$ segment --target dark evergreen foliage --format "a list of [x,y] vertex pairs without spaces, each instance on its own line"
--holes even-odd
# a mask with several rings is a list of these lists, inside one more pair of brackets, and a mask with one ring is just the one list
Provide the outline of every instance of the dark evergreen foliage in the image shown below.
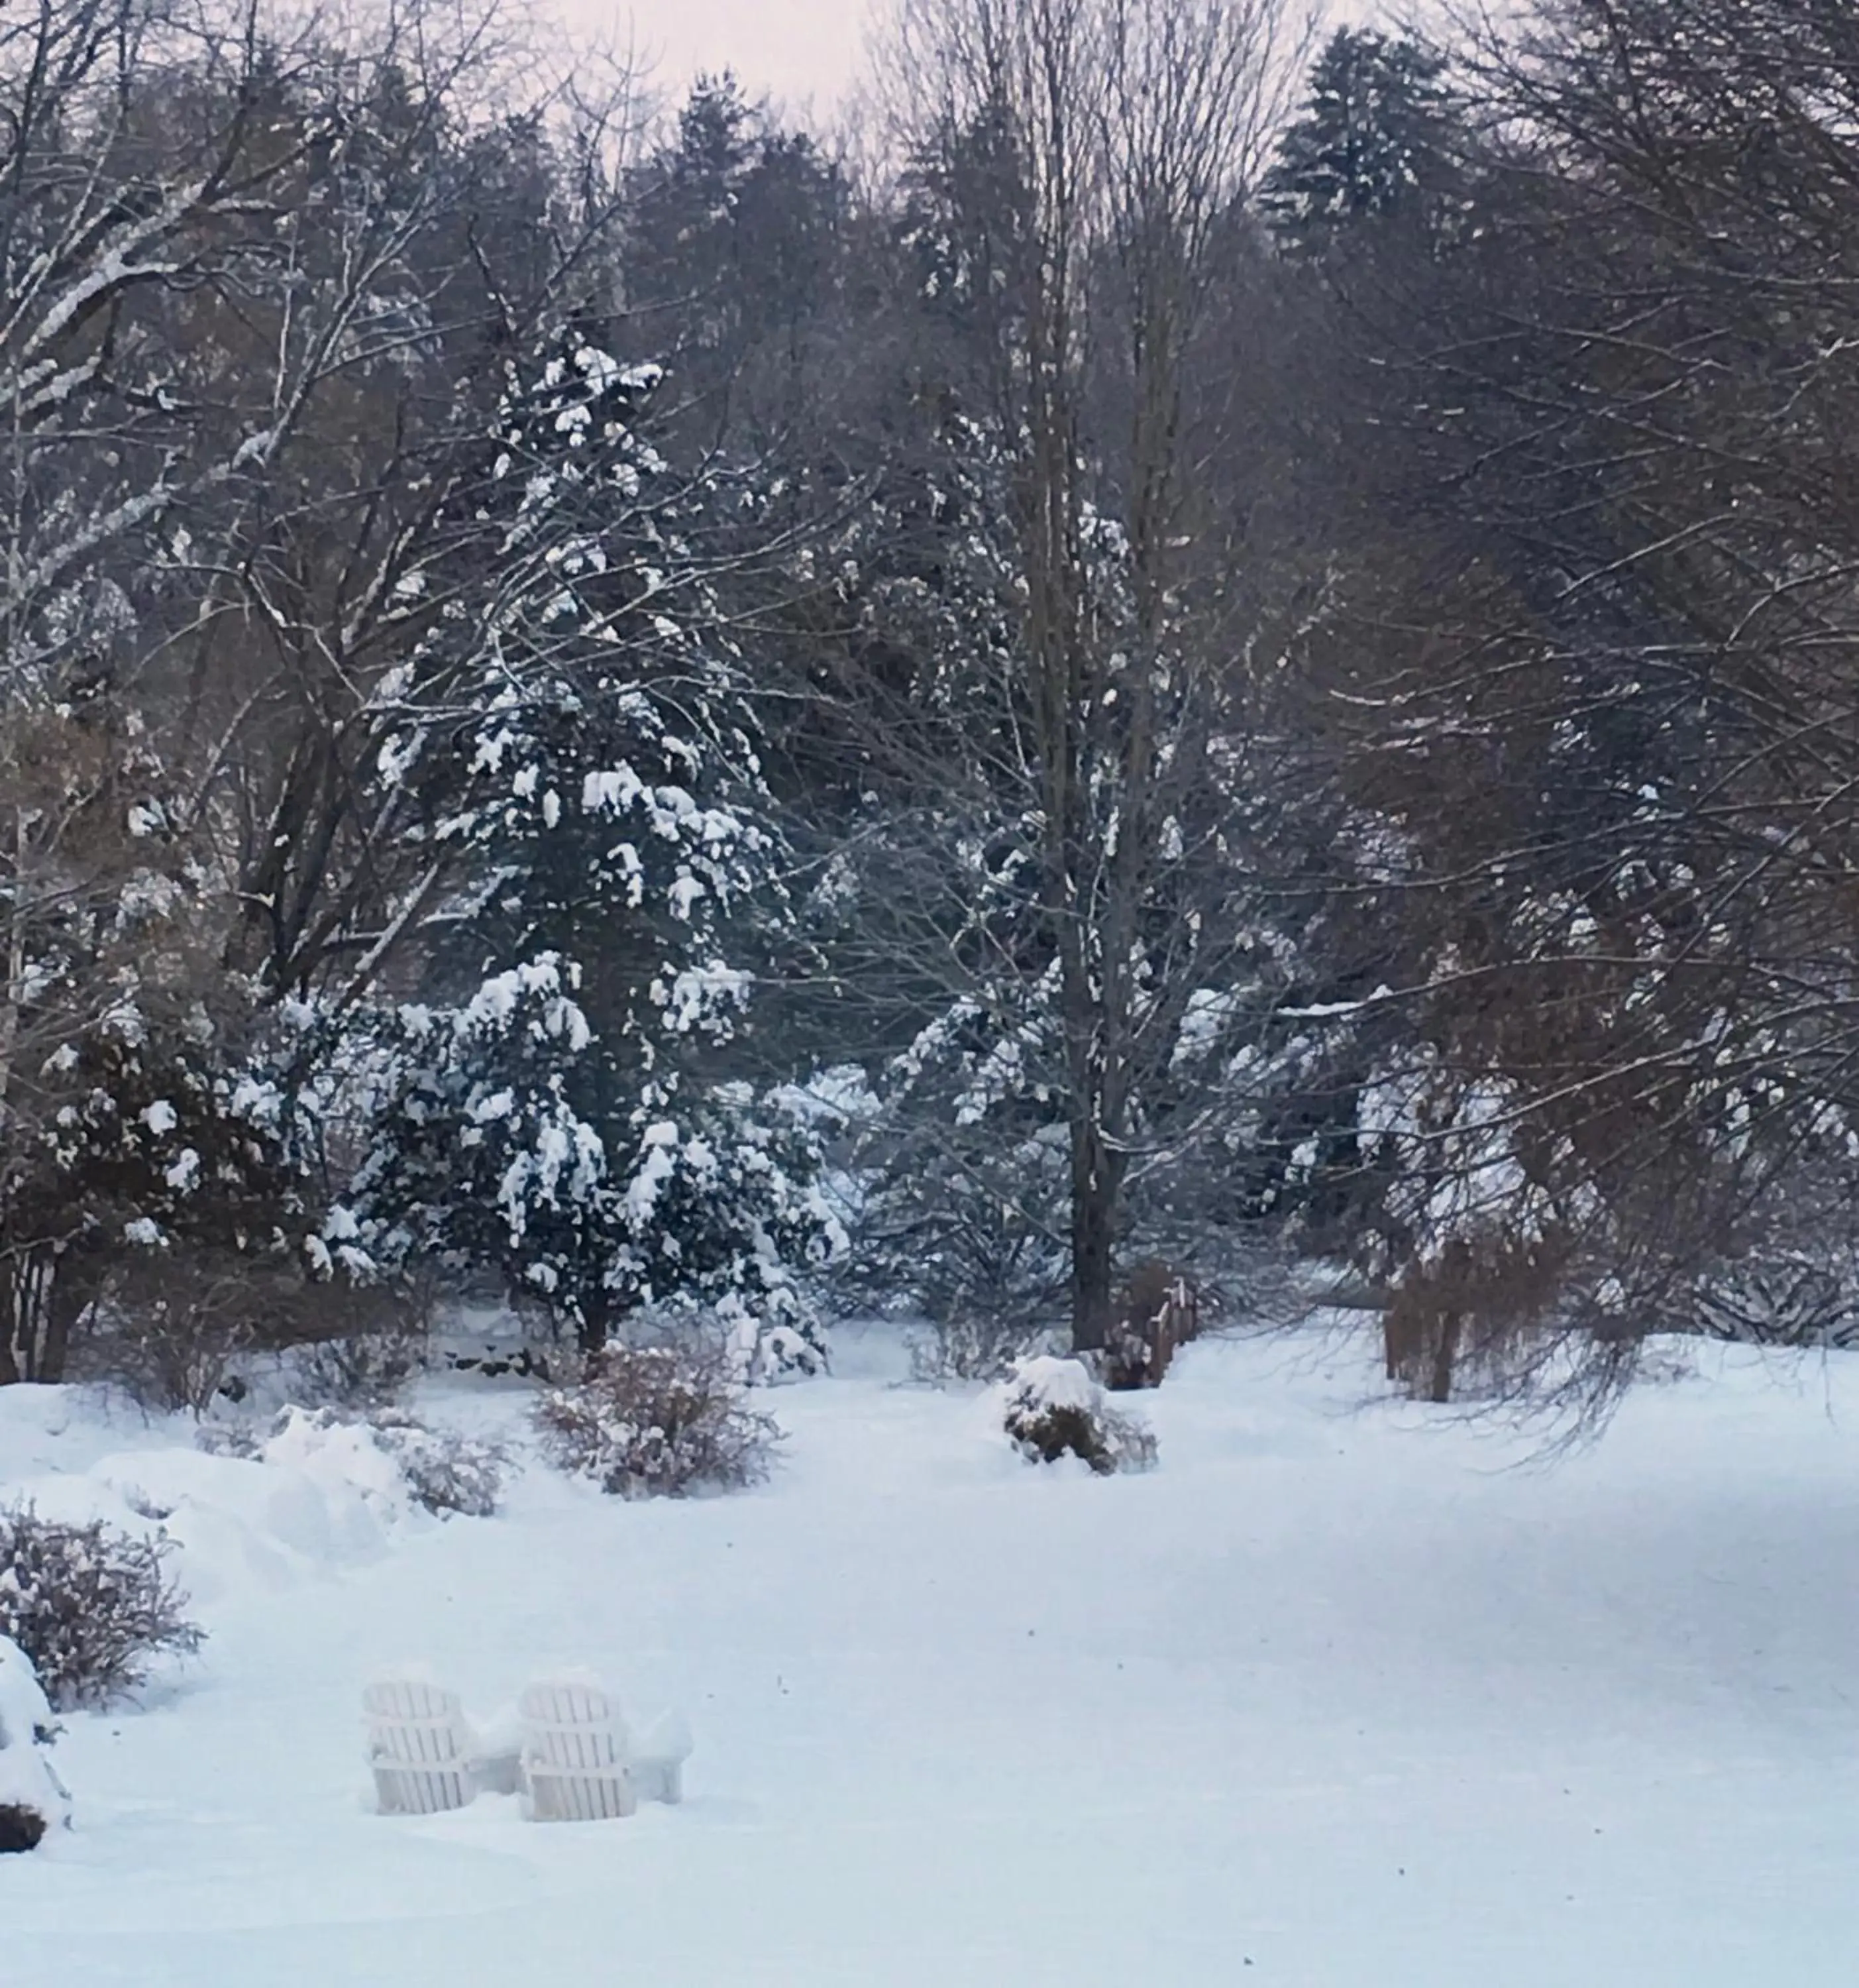
[[1442,53],[1410,38],[1346,27],[1336,31],[1312,69],[1305,106],[1279,140],[1276,159],[1261,184],[1259,208],[1275,236],[1300,252],[1320,252],[1338,232],[1370,218],[1416,212],[1438,219],[1459,184],[1463,151],[1457,107],[1445,79],[1448,64]]

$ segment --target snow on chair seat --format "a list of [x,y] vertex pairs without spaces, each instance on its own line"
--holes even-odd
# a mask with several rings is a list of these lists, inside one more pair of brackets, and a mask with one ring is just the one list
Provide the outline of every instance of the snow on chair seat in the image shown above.
[[466,1807],[476,1792],[474,1771],[475,1741],[456,1695],[421,1679],[387,1679],[367,1686],[363,1696],[368,1725],[369,1756],[381,1813],[424,1816]]
[[635,1793],[639,1798],[673,1805],[681,1802],[683,1766],[693,1749],[688,1724],[676,1712],[668,1712],[643,1737],[631,1763]]
[[523,1693],[519,1706],[523,1729],[522,1770],[532,1820],[597,1821],[629,1816],[637,1809],[627,1735],[617,1706],[606,1692],[591,1683],[567,1679],[532,1684]]

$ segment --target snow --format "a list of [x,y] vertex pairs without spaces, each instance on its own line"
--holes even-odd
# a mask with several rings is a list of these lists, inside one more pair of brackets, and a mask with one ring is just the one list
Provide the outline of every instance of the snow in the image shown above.
[[1178,1070],[1205,1060],[1229,1024],[1239,1005],[1240,996],[1229,990],[1198,988],[1191,990],[1183,1010],[1170,1063],[1171,1070]]
[[817,1070],[803,1084],[792,1084],[777,1087],[770,1094],[774,1104],[802,1123],[833,1130],[872,1120],[880,1108],[867,1074],[860,1065],[849,1064]]
[[31,1743],[41,1731],[50,1731],[55,1723],[47,1700],[24,1653],[8,1638],[0,1635],[0,1749]]
[[705,965],[681,969],[673,978],[668,987],[655,982],[654,995],[664,1010],[668,1026],[675,1033],[686,1033],[707,1025],[718,1025],[730,1012],[746,1007],[754,987],[753,975],[714,960]]
[[390,1527],[424,1526],[426,1517],[410,1507],[401,1475],[365,1428],[321,1429],[300,1415],[251,1459],[206,1454],[194,1448],[187,1423],[157,1430],[165,1442],[117,1446],[130,1431],[90,1415],[49,1435],[46,1415],[29,1398],[76,1402],[63,1391],[11,1388],[0,1391],[0,1499],[29,1503],[45,1517],[80,1523],[98,1519],[133,1533],[164,1530],[181,1550],[175,1570],[197,1604],[245,1601],[330,1578],[336,1570],[384,1558]]
[[546,1036],[565,1040],[572,1053],[579,1053],[591,1041],[591,1032],[580,1008],[563,990],[578,985],[578,970],[571,965],[566,970],[558,955],[549,953],[486,979],[458,1015],[455,1030],[461,1037],[509,1028],[521,1004],[534,996],[541,999],[540,1013],[528,1026],[531,1037],[539,1041]]
[[0,1807],[19,1807],[35,1813],[52,1825],[62,1824],[68,1818],[69,1807],[64,1792],[37,1740],[38,1734],[55,1730],[55,1722],[44,1694],[23,1652],[8,1638],[0,1635]]
[[1003,1404],[1009,1397],[1034,1410],[1095,1412],[1104,1405],[1104,1391],[1080,1360],[1046,1356],[1022,1358],[1014,1362],[1012,1379],[996,1392]]
[[[1379,1399],[1360,1344],[1313,1338],[1195,1344],[1144,1408],[1161,1445],[1155,1472],[1107,1479],[1020,1462],[980,1394],[894,1387],[901,1357],[877,1330],[842,1339],[835,1376],[782,1392],[786,1462],[762,1492],[691,1503],[624,1503],[532,1467],[498,1520],[416,1523],[353,1480],[366,1460],[304,1436],[265,1462],[198,1456],[184,1422],[144,1425],[63,1390],[0,1389],[0,1486],[127,1508],[123,1485],[164,1506],[210,1638],[199,1660],[151,1686],[139,1708],[69,1718],[55,1760],[76,1797],[76,1828],[0,1868],[5,1988],[248,1988],[255,1982],[414,1988],[635,1978],[759,1987],[945,1988],[951,1982],[1319,1988],[1847,1987],[1855,1949],[1859,1506],[1859,1362],[1840,1356],[1804,1368],[1705,1348],[1704,1376],[1644,1390],[1600,1446],[1546,1459],[1533,1437]],[[559,1665],[612,1678],[629,1717],[680,1705],[696,1736],[686,1804],[607,1825],[536,1827],[499,1797],[448,1817],[388,1821],[367,1812],[357,1697],[367,1679],[423,1660],[482,1714]],[[522,1392],[433,1387],[428,1415],[508,1431]],[[228,1531],[271,1553],[269,1579],[229,1550]]]
[[640,1138],[641,1156],[623,1199],[627,1216],[635,1229],[644,1229],[651,1222],[664,1185],[676,1175],[680,1136],[676,1124],[664,1121],[648,1127]]

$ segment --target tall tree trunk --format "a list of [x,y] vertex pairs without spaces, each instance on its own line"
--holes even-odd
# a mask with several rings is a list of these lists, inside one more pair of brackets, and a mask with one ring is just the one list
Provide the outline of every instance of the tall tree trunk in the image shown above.
[[48,1244],[30,1248],[11,1259],[5,1269],[3,1298],[0,1298],[0,1381],[59,1384],[67,1378],[70,1344],[76,1326],[101,1291],[100,1267],[77,1256],[59,1257]]
[[609,1343],[614,1321],[613,1310],[610,1300],[603,1293],[586,1301],[575,1324],[576,1348],[584,1357],[591,1359],[602,1352]]
[[49,1382],[63,1381],[68,1372],[71,1342],[79,1324],[102,1293],[105,1270],[102,1261],[93,1253],[74,1248],[66,1251],[49,1266],[49,1286],[39,1293],[40,1327],[39,1378]]
[[1105,1347],[1114,1313],[1114,1251],[1121,1171],[1117,1156],[1110,1150],[1098,1126],[1087,1119],[1075,1120],[1072,1130],[1071,1257],[1072,1344],[1074,1352],[1097,1351]]
[[27,1252],[11,1256],[0,1263],[0,1342],[5,1343],[6,1368],[15,1382],[34,1383],[43,1380],[39,1357],[39,1310],[32,1255]]
[[1455,1309],[1442,1311],[1435,1320],[1428,1399],[1434,1403],[1449,1403],[1462,1331],[1462,1314]]
[[[1208,256],[1217,226],[1236,208],[1270,123],[1284,0],[902,0],[902,73],[928,112],[918,144],[928,151],[966,128],[1005,131],[1009,142],[1000,344],[1007,361],[993,377],[1000,431],[1013,445],[1030,813],[1041,822],[1041,907],[1048,928],[1039,965],[1057,960],[1070,1159],[1072,1334],[1078,1351],[1106,1344],[1130,1154],[1171,1051],[1148,1015],[1158,876],[1178,851],[1181,830],[1158,789],[1182,743],[1180,643],[1184,499],[1194,474],[1183,451],[1185,371],[1208,286]],[[1127,448],[1087,432],[1106,380],[1114,375],[1131,391]],[[1124,526],[1133,631],[1102,527]]]

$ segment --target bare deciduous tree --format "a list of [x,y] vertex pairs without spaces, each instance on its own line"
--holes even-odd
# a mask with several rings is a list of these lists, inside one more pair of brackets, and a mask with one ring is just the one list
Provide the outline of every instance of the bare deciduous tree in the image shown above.
[[1117,1246],[1132,1172],[1179,1156],[1193,1131],[1181,1114],[1164,1128],[1161,1097],[1195,996],[1220,982],[1242,935],[1235,918],[1227,800],[1244,738],[1245,644],[1260,631],[1241,611],[1200,474],[1220,425],[1205,347],[1222,246],[1230,246],[1286,79],[1295,39],[1281,0],[910,0],[899,14],[894,59],[901,141],[946,190],[983,353],[971,406],[1003,456],[1016,625],[986,737],[964,736],[960,749],[993,812],[1025,847],[995,882],[1021,898],[1011,957],[983,946],[968,997],[999,970],[1046,988],[1055,1019],[1048,1087],[1059,1097],[1068,1149],[1067,1246],[1074,1344],[1099,1348],[1111,1321]]

